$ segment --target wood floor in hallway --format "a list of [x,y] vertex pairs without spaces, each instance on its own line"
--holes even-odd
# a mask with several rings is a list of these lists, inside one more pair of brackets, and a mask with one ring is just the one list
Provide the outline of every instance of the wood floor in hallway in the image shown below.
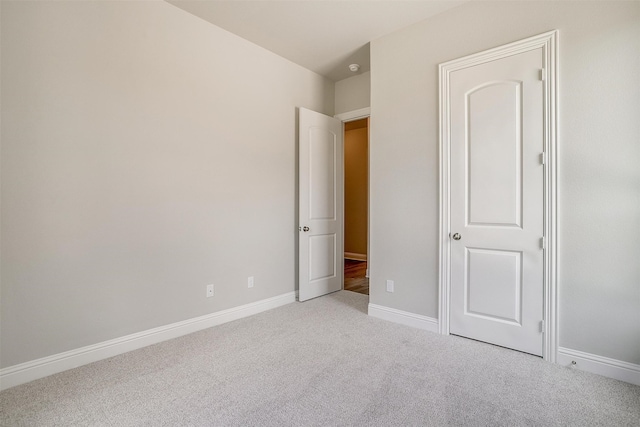
[[344,270],[344,289],[350,291],[359,293],[369,295],[369,280],[366,276],[367,265],[367,261],[360,261],[345,259]]

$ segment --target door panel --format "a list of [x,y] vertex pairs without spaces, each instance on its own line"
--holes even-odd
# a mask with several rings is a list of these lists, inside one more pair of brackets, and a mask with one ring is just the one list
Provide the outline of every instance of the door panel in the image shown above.
[[[467,248],[466,262],[467,275],[465,279],[465,314],[520,325],[522,310],[521,299],[522,279],[521,275],[522,267],[522,253],[520,252]],[[495,294],[495,298],[489,299],[484,297],[490,294]]]
[[502,225],[519,227],[521,223],[522,178],[521,173],[522,138],[521,131],[522,112],[520,103],[522,82],[504,81],[491,83],[471,91],[467,96],[466,107],[467,125],[466,146],[467,157],[466,172],[469,179],[468,192],[467,216],[469,225]]
[[309,172],[310,178],[309,183],[310,215],[310,219],[315,220],[336,220],[336,192],[337,180],[335,167],[336,165],[336,143],[337,135],[324,128],[312,127],[309,131]]
[[337,253],[336,246],[336,233],[333,234],[309,236],[309,257],[310,261],[309,276],[309,281],[314,282],[322,280],[332,279],[336,277],[336,269],[335,254]]
[[460,234],[461,238],[451,243],[451,287],[450,332],[456,334],[542,356],[542,337],[540,326],[543,314],[543,251],[540,244],[543,233],[543,167],[539,160],[544,145],[543,112],[543,82],[538,78],[542,65],[542,48],[451,72],[450,110],[451,130],[450,222],[451,232]]
[[336,119],[300,107],[299,114],[299,251],[298,257],[299,267],[299,300],[303,301],[342,289],[343,285],[343,187],[343,142],[342,123]]

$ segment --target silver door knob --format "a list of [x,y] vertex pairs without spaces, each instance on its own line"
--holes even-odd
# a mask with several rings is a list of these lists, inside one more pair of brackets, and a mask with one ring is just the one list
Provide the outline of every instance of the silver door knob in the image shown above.
[[304,226],[302,230],[305,232],[308,232],[310,230],[308,226]]
[[452,236],[453,240],[459,241],[457,240],[460,240],[462,236],[458,233],[456,233]]

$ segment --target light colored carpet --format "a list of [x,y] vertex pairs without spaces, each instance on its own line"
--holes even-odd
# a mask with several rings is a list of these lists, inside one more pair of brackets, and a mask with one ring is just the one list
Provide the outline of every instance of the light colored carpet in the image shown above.
[[397,426],[474,426],[567,425],[640,426],[640,387],[599,376],[546,363],[539,358],[466,339],[443,336],[367,317],[367,296],[343,291],[313,300],[293,304],[85,366],[0,392],[0,425],[5,426],[164,426],[306,426],[310,425]]

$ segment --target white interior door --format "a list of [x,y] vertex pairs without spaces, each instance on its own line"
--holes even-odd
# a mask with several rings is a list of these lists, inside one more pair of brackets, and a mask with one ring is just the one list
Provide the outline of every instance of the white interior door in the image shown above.
[[543,53],[541,48],[451,72],[450,107],[451,145],[450,188],[451,276],[450,329],[451,333],[542,356],[543,278],[544,174],[542,156],[544,148],[543,83],[541,76]]
[[343,176],[343,138],[342,123],[337,119],[300,107],[299,112],[299,266],[299,301],[303,301],[343,289],[343,193],[344,189]]

